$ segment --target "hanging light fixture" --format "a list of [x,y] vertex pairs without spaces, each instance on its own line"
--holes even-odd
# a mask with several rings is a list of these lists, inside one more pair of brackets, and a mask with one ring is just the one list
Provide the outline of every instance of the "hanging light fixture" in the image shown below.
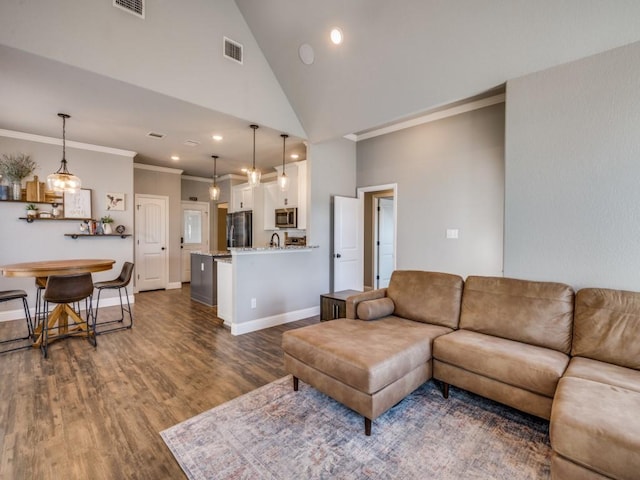
[[58,113],[58,115],[63,121],[63,153],[60,168],[54,173],[48,175],[47,180],[48,189],[57,192],[65,192],[74,193],[78,192],[81,187],[81,179],[78,177],[70,173],[67,168],[66,151],[66,119],[70,118],[70,115],[62,113]]
[[220,188],[218,187],[216,182],[217,178],[217,174],[216,170],[217,164],[217,158],[220,158],[216,155],[211,155],[214,160],[214,168],[213,183],[210,185],[209,190],[210,199],[215,201],[219,199],[220,195]]
[[283,139],[283,145],[282,168],[282,173],[278,179],[278,183],[281,191],[284,192],[288,191],[289,187],[289,179],[285,172],[285,148],[286,138],[288,138],[288,134],[282,134],[280,135]]
[[261,176],[261,172],[255,168],[255,137],[256,131],[260,126],[253,124],[249,127],[253,129],[253,161],[252,168],[247,171],[248,182],[250,187],[257,187],[260,183]]

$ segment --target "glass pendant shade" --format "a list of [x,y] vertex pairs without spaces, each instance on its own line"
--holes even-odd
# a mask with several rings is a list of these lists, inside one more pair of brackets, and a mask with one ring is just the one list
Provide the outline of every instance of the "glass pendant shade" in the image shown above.
[[212,157],[214,160],[214,170],[213,183],[211,184],[209,188],[209,192],[210,200],[218,200],[220,196],[220,189],[217,185],[216,181],[217,177],[216,166],[217,168],[217,160],[218,156],[214,155]]
[[279,187],[282,192],[287,192],[289,188],[289,177],[283,172],[280,176],[278,180]]
[[278,180],[279,187],[282,192],[287,192],[289,188],[289,179],[286,174],[285,169],[285,158],[286,142],[286,138],[288,138],[288,134],[280,134],[283,139],[283,144],[282,167],[282,172]]
[[63,119],[63,154],[60,166],[58,170],[47,177],[47,189],[58,193],[62,192],[77,193],[81,187],[81,179],[67,170],[66,149],[66,119],[71,117],[67,114],[59,113],[58,116]]
[[256,169],[255,164],[255,137],[256,129],[259,129],[258,125],[249,125],[253,130],[253,159],[252,168],[247,170],[247,174],[248,182],[249,186],[253,188],[258,186],[260,184],[261,176],[261,171]]

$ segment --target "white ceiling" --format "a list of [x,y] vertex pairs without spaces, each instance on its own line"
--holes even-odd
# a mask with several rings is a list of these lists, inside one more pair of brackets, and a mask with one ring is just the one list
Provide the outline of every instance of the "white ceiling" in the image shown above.
[[[255,37],[257,45],[246,50],[249,57],[261,49],[311,143],[360,133],[412,117],[486,92],[513,78],[640,40],[640,0],[449,0],[241,0],[212,2],[202,0],[194,3],[195,12],[160,2],[152,2],[146,24],[157,42],[167,33],[163,22],[190,12],[173,26],[164,53],[181,38],[180,32],[201,20],[212,24],[212,36],[188,45],[190,51],[214,41],[230,25],[237,27],[234,31],[250,48]],[[197,50],[198,55],[180,55],[181,69],[156,71],[151,58],[130,75],[143,88],[129,84],[130,63],[137,55],[112,54],[105,61],[125,82],[73,66],[30,53],[26,50],[67,62],[64,54],[73,47],[73,58],[93,66],[98,58],[82,53],[82,42],[65,30],[55,39],[57,22],[46,21],[29,2],[3,0],[6,15],[2,33],[6,46],[0,45],[0,128],[56,137],[62,135],[58,112],[69,113],[67,139],[138,152],[137,162],[182,169],[187,175],[212,176],[212,154],[220,155],[219,174],[236,173],[251,163],[252,137],[249,121],[216,111],[215,101],[191,103],[174,98],[173,92],[141,81],[144,65],[148,65],[148,78],[165,78],[168,85],[177,87],[176,96],[193,100],[185,91],[185,69],[206,94],[216,79],[199,63],[208,50]],[[106,27],[87,40],[86,51],[98,51],[104,42],[117,40],[126,42],[146,31],[126,15],[97,0],[84,13],[87,21],[68,17],[77,4],[68,0],[55,7],[48,6],[50,14],[86,29],[99,28],[96,10]],[[282,161],[282,132],[262,126],[257,133],[257,166],[265,171]],[[227,95],[239,108],[223,110],[245,117],[254,74],[242,77],[227,63],[214,63],[223,79],[242,79],[241,86]],[[306,66],[299,60],[298,49],[305,42],[315,50],[315,63]],[[340,47],[329,44],[328,33],[334,25],[343,29],[346,41]],[[301,137],[287,141],[287,155],[296,151],[305,159],[306,151]],[[149,130],[167,134],[162,141],[146,137]],[[225,140],[217,145],[211,138],[212,133],[221,133]],[[201,142],[196,148],[183,145],[186,139]],[[174,153],[182,158],[178,163],[169,159]]]
[[[243,120],[126,83],[15,49],[0,45],[0,63],[2,70],[0,77],[0,128],[60,138],[62,134],[62,123],[57,112],[71,114],[66,126],[67,140],[104,146],[137,152],[135,162],[181,169],[188,175],[207,177],[213,176],[213,162],[211,155],[219,155],[217,170],[218,175],[229,173],[241,174],[241,168],[251,166],[253,133],[247,121]],[[256,132],[256,166],[266,173],[274,166],[282,163],[282,132],[261,126]],[[289,137],[286,144],[287,162],[296,161],[289,158],[292,153],[300,154],[300,160],[306,159],[306,148],[301,138]],[[146,135],[151,131],[167,134],[163,139],[150,138]],[[201,142],[197,147],[184,146],[186,139]],[[213,133],[224,136],[222,142],[213,142]],[[179,155],[180,161],[171,161],[170,155]]]

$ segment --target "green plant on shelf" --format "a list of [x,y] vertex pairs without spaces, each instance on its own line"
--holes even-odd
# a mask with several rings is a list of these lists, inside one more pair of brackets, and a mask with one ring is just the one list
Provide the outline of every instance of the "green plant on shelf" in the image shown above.
[[0,173],[10,181],[13,182],[18,182],[27,177],[34,172],[38,165],[32,160],[30,156],[23,153],[19,153],[17,154],[3,154],[0,163]]
[[109,215],[108,215],[101,217],[101,223],[105,224],[109,224],[114,223],[114,222],[113,218]]
[[37,211],[38,209],[38,208],[35,204],[31,203],[30,203],[26,205],[25,208],[28,211]]

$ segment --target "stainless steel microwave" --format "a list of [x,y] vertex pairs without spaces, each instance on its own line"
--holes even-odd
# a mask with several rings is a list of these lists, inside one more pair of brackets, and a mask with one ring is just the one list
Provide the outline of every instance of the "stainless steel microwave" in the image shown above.
[[275,226],[279,228],[297,228],[297,208],[288,208],[284,209],[275,209]]

